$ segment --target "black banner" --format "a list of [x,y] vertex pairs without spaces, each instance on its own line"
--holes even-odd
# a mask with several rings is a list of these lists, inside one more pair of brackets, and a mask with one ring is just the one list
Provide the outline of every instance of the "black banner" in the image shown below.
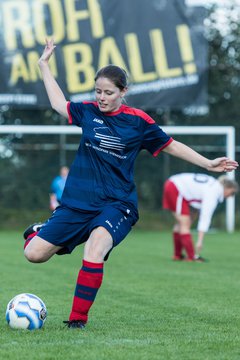
[[52,71],[67,98],[74,101],[89,100],[94,99],[94,75],[98,69],[110,63],[118,65],[126,69],[130,77],[130,86],[127,100],[129,105],[151,109],[168,107],[179,108],[190,106],[201,106],[206,104],[207,54],[207,45],[203,35],[203,9],[185,7],[185,0],[41,0],[0,0],[0,48],[1,52],[0,67],[0,104],[7,104],[17,107],[48,107],[49,103],[37,65],[37,61],[42,52],[46,38],[53,37],[57,46],[50,63]]

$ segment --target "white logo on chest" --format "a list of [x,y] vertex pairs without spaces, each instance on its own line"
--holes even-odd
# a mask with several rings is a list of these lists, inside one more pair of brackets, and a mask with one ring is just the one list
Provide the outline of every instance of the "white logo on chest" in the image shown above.
[[100,124],[103,124],[103,120],[95,118],[94,117],[93,122],[96,122]]
[[125,147],[126,146],[122,143],[121,142],[121,138],[119,137],[113,136],[108,128],[109,127],[97,127],[99,128],[94,128],[95,134],[95,138],[97,138],[101,141],[100,142],[99,146],[103,148],[114,150],[118,150],[119,151],[124,149]]

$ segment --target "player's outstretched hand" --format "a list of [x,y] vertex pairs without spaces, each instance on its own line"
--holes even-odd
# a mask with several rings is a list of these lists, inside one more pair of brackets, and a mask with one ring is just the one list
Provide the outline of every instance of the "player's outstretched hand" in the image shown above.
[[208,170],[216,172],[230,172],[237,169],[239,165],[237,161],[232,160],[226,157],[220,157],[222,158],[217,158],[213,160],[211,160]]
[[56,46],[54,44],[54,40],[52,39],[48,40],[47,38],[46,40],[46,45],[42,54],[38,62],[40,66],[41,61],[42,62],[48,62],[50,58],[53,53]]

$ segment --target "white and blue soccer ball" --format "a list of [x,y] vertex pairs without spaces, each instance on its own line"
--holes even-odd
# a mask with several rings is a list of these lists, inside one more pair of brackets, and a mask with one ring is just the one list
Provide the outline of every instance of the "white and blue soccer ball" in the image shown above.
[[23,293],[18,295],[11,299],[7,306],[6,313],[6,318],[7,322],[11,328],[16,329],[24,329],[33,330],[42,328],[46,319],[47,315],[47,311],[46,307],[44,303],[40,298],[33,294],[27,293]]

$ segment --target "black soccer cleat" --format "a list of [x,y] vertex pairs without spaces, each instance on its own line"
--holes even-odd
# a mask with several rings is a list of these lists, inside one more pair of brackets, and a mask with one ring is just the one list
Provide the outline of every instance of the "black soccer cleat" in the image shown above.
[[35,223],[31,225],[24,231],[23,236],[26,241],[30,235],[35,233],[39,231],[43,225],[42,223]]
[[69,321],[63,321],[64,324],[66,324],[66,327],[72,329],[78,328],[79,329],[84,329],[86,324],[87,323],[82,322],[84,321],[78,320],[73,320]]
[[197,262],[202,262],[200,263],[204,262],[207,262],[207,260],[199,255],[195,255],[194,257],[194,261]]

